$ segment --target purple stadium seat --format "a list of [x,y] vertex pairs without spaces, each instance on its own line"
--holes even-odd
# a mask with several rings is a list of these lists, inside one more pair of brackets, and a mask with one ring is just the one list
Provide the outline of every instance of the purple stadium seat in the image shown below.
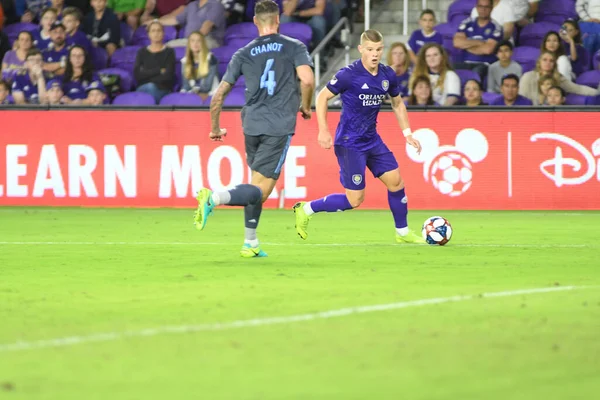
[[456,0],[448,7],[447,19],[448,23],[456,27],[465,19],[469,17],[472,11],[476,4],[476,0]]
[[464,87],[467,81],[473,79],[481,83],[481,80],[479,74],[471,70],[457,69],[458,70],[454,70],[459,77],[461,82],[461,90],[464,91]]
[[212,96],[208,96],[203,102],[203,105],[208,106],[209,106],[212,99]]
[[300,40],[302,42],[308,47],[311,41],[312,37],[312,30],[309,25],[304,23],[292,22],[280,24],[280,33],[287,36]]
[[133,75],[134,66],[137,53],[141,46],[129,46],[117,49],[113,54],[110,61],[110,67],[123,69]]
[[104,48],[92,46],[91,49],[91,60],[95,70],[106,68],[108,63],[108,54]]
[[203,102],[202,98],[196,94],[192,93],[170,93],[161,99],[159,105],[182,106],[202,106]]
[[12,47],[13,42],[17,39],[18,35],[21,31],[27,31],[32,32],[39,29],[39,25],[31,23],[14,23],[16,24],[7,25],[2,29],[9,39],[10,44]]
[[549,31],[554,31],[558,32],[560,30],[560,26],[552,23],[544,22],[537,22],[532,24],[526,25],[522,30],[520,34],[519,42],[520,46],[528,46],[533,47],[540,48],[544,37]]
[[587,96],[586,101],[586,105],[600,105],[600,95],[596,96]]
[[244,105],[245,103],[245,93],[244,95],[245,89],[243,88],[235,88],[237,89],[232,89],[230,93],[228,94],[223,103],[224,106],[235,106],[240,107]]
[[214,55],[218,62],[218,70],[219,76],[223,76],[226,70],[228,64],[234,54],[238,49],[237,47],[227,46],[219,47],[211,50],[212,54]]
[[245,46],[249,43],[255,39],[253,38],[233,38],[226,42],[228,46],[240,48]]
[[121,39],[125,46],[127,46],[131,44],[132,37],[133,33],[131,27],[125,22],[121,22],[120,25],[120,29]]
[[234,89],[235,88],[239,87],[245,89],[245,78],[242,74],[242,76],[240,76],[234,85]]
[[255,25],[251,22],[244,22],[229,26],[225,31],[224,40],[227,44],[229,40],[243,38],[254,38],[258,37],[258,31]]
[[569,93],[569,94],[566,95],[565,101],[565,105],[584,105],[588,104],[588,98],[591,97],[593,100],[593,96],[586,96]]
[[176,61],[178,62],[182,61],[180,60],[185,57],[186,49],[186,47],[175,47],[173,48],[175,53]]
[[512,60],[518,63],[522,66],[524,72],[534,69],[538,58],[540,54],[540,48],[525,46],[521,46],[514,48],[513,53]]
[[127,106],[151,106],[156,105],[154,98],[150,94],[142,92],[130,92],[118,95],[113,101],[112,105]]
[[452,25],[448,23],[443,23],[436,26],[435,29],[437,31],[442,35],[443,39],[443,46],[448,53],[451,59],[451,63],[461,62],[462,58],[462,50],[454,48],[453,43],[453,38],[457,30],[457,26]]
[[[150,44],[150,40],[148,36],[147,27],[145,26],[139,26],[133,34],[131,41],[131,45],[142,46],[146,46]],[[173,39],[177,38],[177,29],[173,26],[164,26],[164,42],[166,43]]]
[[482,94],[482,98],[483,102],[487,104],[491,104],[493,101],[499,97],[503,96],[502,95],[497,93],[483,92]]
[[600,50],[598,51],[597,51],[593,57],[592,61],[593,67],[594,70],[598,70],[600,67]]
[[598,88],[598,87],[600,83],[600,72],[599,70],[595,70],[593,71],[589,71],[585,72],[578,77],[577,77],[575,82],[581,85],[585,85],[594,88]]
[[131,73],[125,70],[118,68],[106,68],[96,71],[100,75],[104,74],[109,75],[118,75],[120,78],[120,87],[122,92],[128,92],[132,90],[133,86],[133,77]]

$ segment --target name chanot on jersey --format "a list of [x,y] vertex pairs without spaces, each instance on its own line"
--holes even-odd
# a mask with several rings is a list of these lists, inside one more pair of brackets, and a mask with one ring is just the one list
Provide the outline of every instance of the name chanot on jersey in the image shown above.
[[250,51],[251,56],[256,56],[263,53],[272,52],[281,52],[283,45],[284,44],[278,43],[266,43],[268,44],[263,44],[252,48]]

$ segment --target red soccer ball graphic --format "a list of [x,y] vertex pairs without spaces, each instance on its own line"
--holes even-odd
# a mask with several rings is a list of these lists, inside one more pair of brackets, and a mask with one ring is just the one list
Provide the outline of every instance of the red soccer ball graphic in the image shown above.
[[454,197],[460,195],[469,189],[471,185],[473,176],[472,171],[472,165],[464,155],[453,151],[448,151],[440,154],[434,158],[431,164],[429,175],[433,185],[440,193]]

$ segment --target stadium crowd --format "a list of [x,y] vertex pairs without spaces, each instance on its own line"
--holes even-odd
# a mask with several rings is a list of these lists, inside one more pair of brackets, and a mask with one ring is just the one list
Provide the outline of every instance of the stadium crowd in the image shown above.
[[[0,84],[0,104],[160,105],[209,105],[210,97],[233,54],[259,34],[252,22],[255,0],[0,0],[0,54],[2,73]],[[422,10],[418,28],[406,43],[389,43],[385,62],[395,69],[405,102],[410,106],[466,106],[575,105],[600,104],[600,0],[455,0],[449,8],[446,23],[438,24],[433,10]],[[294,37],[313,49],[349,8],[349,0],[276,0],[281,10],[281,33]],[[226,100],[225,105],[240,106],[244,104],[244,81],[240,78]],[[341,43],[335,40],[323,52],[325,68],[328,54]]]

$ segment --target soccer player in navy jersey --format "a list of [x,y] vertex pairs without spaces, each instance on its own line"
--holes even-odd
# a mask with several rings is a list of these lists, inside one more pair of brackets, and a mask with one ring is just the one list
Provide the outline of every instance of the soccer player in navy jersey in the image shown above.
[[222,141],[228,132],[220,127],[220,115],[224,99],[240,76],[244,74],[246,87],[245,96],[246,103],[241,113],[247,162],[252,172],[251,184],[241,184],[228,191],[214,192],[206,188],[200,190],[197,197],[198,207],[194,218],[197,229],[203,229],[213,208],[219,205],[244,206],[245,224],[245,240],[241,252],[242,257],[263,257],[267,254],[260,249],[256,231],[262,209],[262,204],[271,193],[281,172],[295,128],[298,111],[308,120],[311,116],[311,102],[314,89],[314,78],[311,59],[305,45],[298,40],[279,34],[279,6],[271,0],[256,3],[254,21],[260,36],[235,53],[219,86],[211,101],[210,110],[212,123],[211,140]]
[[380,63],[384,48],[382,35],[376,30],[367,30],[362,34],[359,48],[361,58],[337,72],[326,87],[322,89],[317,98],[316,109],[319,128],[318,141],[321,147],[328,149],[332,147],[332,138],[327,125],[327,102],[339,93],[342,101],[342,111],[335,138],[334,147],[340,169],[340,179],[346,193],[331,194],[321,199],[308,202],[300,202],[294,205],[297,233],[302,239],[306,239],[308,223],[314,213],[344,211],[359,207],[365,198],[365,171],[367,166],[375,177],[380,179],[388,189],[388,201],[395,222],[396,232],[396,241],[400,243],[425,243],[420,236],[409,230],[407,220],[407,197],[396,159],[376,131],[376,121],[383,99],[389,94],[392,100],[392,108],[408,144],[416,148],[420,154],[421,148],[419,141],[412,136],[406,109],[400,95],[400,89],[393,69]]

